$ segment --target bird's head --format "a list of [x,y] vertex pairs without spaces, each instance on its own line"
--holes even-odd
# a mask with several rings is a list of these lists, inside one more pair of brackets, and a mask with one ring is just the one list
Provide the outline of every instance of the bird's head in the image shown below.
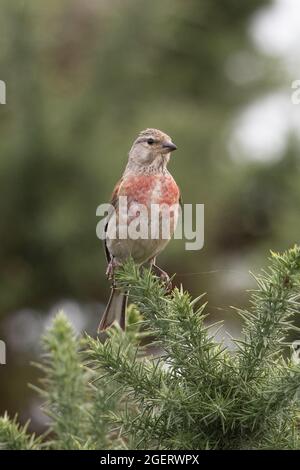
[[129,163],[130,163],[138,167],[145,167],[150,166],[154,168],[165,168],[169,160],[171,152],[177,149],[176,145],[172,141],[170,137],[162,131],[155,129],[146,129],[139,134],[133,144],[129,154]]

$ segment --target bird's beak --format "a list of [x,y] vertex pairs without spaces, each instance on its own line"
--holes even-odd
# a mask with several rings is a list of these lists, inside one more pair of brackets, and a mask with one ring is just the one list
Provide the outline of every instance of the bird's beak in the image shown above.
[[162,143],[162,147],[170,152],[171,152],[177,149],[177,147],[173,142],[169,141]]

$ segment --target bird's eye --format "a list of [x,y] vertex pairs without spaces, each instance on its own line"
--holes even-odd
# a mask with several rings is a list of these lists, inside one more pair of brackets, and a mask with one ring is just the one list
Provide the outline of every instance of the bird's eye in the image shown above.
[[151,145],[154,143],[154,139],[153,138],[149,138],[147,141],[148,144]]

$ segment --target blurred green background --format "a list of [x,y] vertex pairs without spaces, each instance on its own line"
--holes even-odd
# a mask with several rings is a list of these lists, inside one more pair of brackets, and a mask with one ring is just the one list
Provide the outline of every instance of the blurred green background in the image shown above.
[[299,77],[299,30],[300,6],[298,0],[159,0],[54,0],[50,2],[0,0],[0,79],[7,83],[7,104],[0,106],[0,339],[6,340],[8,364],[0,366],[0,412],[19,413],[21,421],[31,418],[33,430],[42,430],[44,421],[35,396],[26,383],[36,381],[36,372],[29,363],[40,355],[39,338],[55,312],[62,306],[78,330],[85,329],[94,334],[109,291],[101,242],[96,237],[96,206],[109,200],[112,188],[122,173],[130,146],[139,131],[148,127],[160,128],[171,135],[178,148],[170,163],[170,169],[181,187],[184,203],[205,203],[205,247],[200,251],[185,251],[184,241],[173,241],[159,259],[159,264],[195,295],[206,291],[213,320],[224,318],[230,331],[238,335],[240,327],[227,305],[244,305],[247,301],[245,290],[253,285],[248,270],[254,271],[265,265],[268,251],[285,249],[299,240],[300,217],[299,152],[300,108],[291,103],[291,82]]

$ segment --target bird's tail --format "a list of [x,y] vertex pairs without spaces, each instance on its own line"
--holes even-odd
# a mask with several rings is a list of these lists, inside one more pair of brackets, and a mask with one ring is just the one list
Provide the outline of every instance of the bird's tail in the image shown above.
[[124,331],[125,329],[125,315],[127,304],[127,294],[118,289],[113,286],[109,300],[103,315],[100,322],[98,329],[98,333],[105,330],[111,326],[116,321]]

